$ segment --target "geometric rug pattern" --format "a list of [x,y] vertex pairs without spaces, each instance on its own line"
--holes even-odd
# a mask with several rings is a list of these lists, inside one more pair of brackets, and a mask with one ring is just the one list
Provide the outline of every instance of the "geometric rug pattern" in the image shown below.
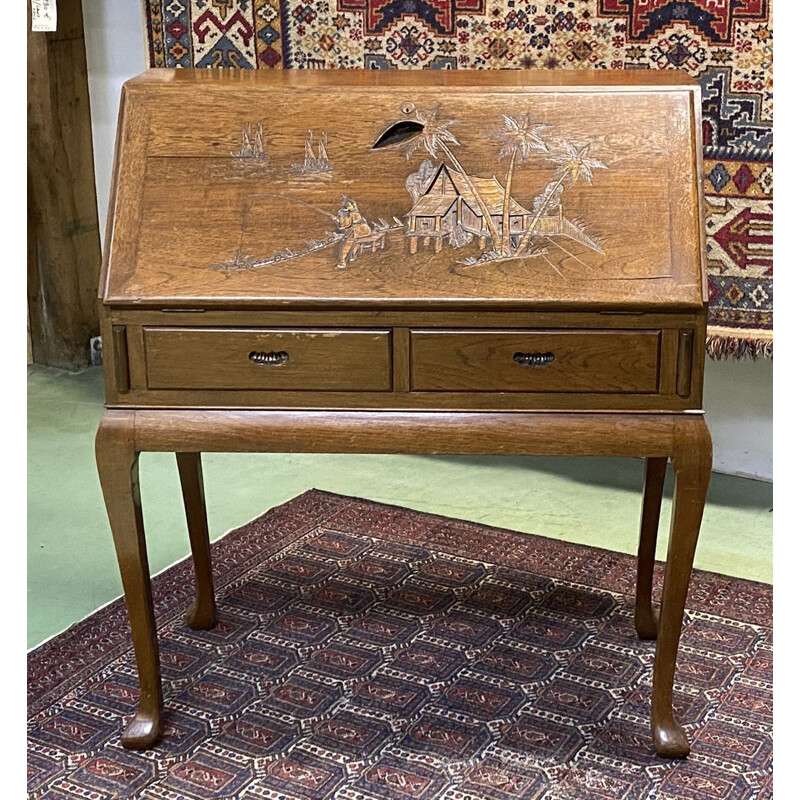
[[514,798],[707,800],[761,800],[772,796],[772,676],[771,587],[700,571],[693,575],[676,679],[676,709],[693,743],[692,755],[684,762],[661,760],[654,755],[648,725],[654,643],[637,640],[633,626],[635,560],[628,556],[312,490],[226,536],[213,546],[220,623],[211,631],[191,631],[180,618],[192,592],[190,563],[179,564],[154,579],[166,705],[166,730],[162,742],[147,753],[122,750],[119,737],[139,694],[123,604],[118,600],[29,654],[29,798],[60,800],[112,798],[350,800],[510,800]]
[[702,86],[704,192],[709,276],[709,351],[714,357],[771,355],[773,299],[772,238],[773,198],[773,153],[772,0],[551,0],[547,3],[512,0],[186,0],[145,0],[150,65],[154,67],[212,68],[525,69],[679,69],[696,78]]

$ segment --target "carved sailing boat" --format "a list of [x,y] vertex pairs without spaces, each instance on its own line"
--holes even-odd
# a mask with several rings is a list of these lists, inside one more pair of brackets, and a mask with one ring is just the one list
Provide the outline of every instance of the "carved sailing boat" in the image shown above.
[[333,171],[333,164],[330,160],[327,151],[327,134],[323,133],[321,138],[317,145],[317,153],[314,152],[314,140],[313,131],[309,130],[308,138],[305,143],[304,160],[302,164],[296,163],[292,165],[292,171],[299,174],[310,175],[325,173],[329,173]]
[[239,150],[231,152],[231,155],[236,158],[249,158],[263,160],[267,157],[263,144],[263,125],[259,123],[254,133],[249,123],[242,130],[242,142]]

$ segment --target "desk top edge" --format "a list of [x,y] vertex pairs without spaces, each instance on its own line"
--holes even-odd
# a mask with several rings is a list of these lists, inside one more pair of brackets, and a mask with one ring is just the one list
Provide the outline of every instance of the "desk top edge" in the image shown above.
[[307,88],[383,88],[423,87],[522,89],[575,89],[586,90],[611,88],[642,91],[687,90],[700,85],[685,73],[674,70],[485,70],[475,69],[453,70],[374,70],[352,69],[295,70],[168,69],[151,68],[124,83],[127,90],[145,89],[151,86],[185,88],[196,86],[234,85],[245,86]]

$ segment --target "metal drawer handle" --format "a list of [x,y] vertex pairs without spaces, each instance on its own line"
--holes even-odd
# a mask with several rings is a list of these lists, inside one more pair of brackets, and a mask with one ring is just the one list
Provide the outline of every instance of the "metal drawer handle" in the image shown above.
[[516,352],[513,356],[513,360],[520,365],[532,367],[546,366],[555,360],[555,356],[552,352],[538,353],[532,353]]
[[271,366],[279,366],[287,363],[289,359],[289,354],[285,351],[251,351],[248,356],[249,360],[258,365]]

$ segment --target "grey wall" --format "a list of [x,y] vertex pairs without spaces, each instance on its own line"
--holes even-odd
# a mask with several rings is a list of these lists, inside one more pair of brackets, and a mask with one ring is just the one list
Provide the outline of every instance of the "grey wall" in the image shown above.
[[146,43],[146,31],[141,0],[82,0],[88,71],[99,217],[101,231],[105,231],[111,172],[112,168],[120,91],[123,82],[147,68]]
[[[106,218],[120,88],[123,82],[146,68],[146,37],[141,0],[83,0],[99,213],[102,228]],[[772,480],[772,363],[764,360],[756,362],[708,362],[706,366],[706,409],[715,447],[714,466],[717,471],[768,480]]]
[[772,481],[773,473],[773,394],[772,390],[773,364],[769,360],[716,362],[706,359],[705,405],[714,445],[714,469],[720,472]]

